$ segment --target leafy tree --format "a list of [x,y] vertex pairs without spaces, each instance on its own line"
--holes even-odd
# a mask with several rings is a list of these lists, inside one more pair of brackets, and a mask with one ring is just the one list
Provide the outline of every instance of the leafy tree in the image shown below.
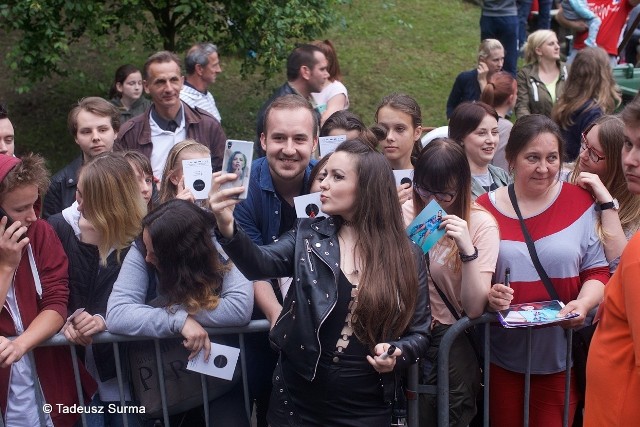
[[10,68],[16,71],[15,79],[24,79],[27,83],[17,89],[26,92],[30,85],[54,74],[65,75],[70,71],[65,66],[65,61],[72,53],[72,46],[83,37],[88,37],[93,46],[103,47],[133,39],[137,35],[141,35],[145,47],[149,49],[164,49],[181,52],[196,41],[211,41],[218,44],[221,49],[244,55],[242,71],[244,76],[261,67],[265,79],[281,69],[281,62],[291,49],[292,42],[308,40],[318,35],[332,23],[333,9],[338,0],[106,0],[9,0],[0,4],[0,29],[7,34],[19,34],[6,59]]

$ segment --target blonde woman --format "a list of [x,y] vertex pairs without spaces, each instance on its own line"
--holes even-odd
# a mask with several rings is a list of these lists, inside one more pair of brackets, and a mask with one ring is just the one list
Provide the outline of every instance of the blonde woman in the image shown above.
[[604,114],[611,114],[620,102],[621,98],[609,64],[609,57],[603,49],[595,47],[587,47],[579,52],[572,63],[564,90],[553,108],[551,118],[560,126],[566,146],[564,157],[566,161],[573,161],[578,157],[581,141],[581,134],[591,123]]
[[187,139],[175,145],[169,152],[163,173],[162,183],[160,189],[160,204],[176,198],[195,202],[195,199],[189,188],[185,188],[183,174],[182,161],[210,157],[210,150],[205,146],[192,139]]
[[[77,187],[77,202],[59,213],[47,219],[55,230],[69,259],[69,295],[68,312],[72,313],[80,307],[86,309],[62,329],[69,342],[85,346],[85,365],[98,384],[98,391],[91,404],[96,406],[119,405],[120,399],[116,376],[116,370],[112,346],[108,344],[91,344],[93,334],[106,330],[105,318],[108,299],[125,257],[133,241],[140,232],[142,219],[146,213],[146,205],[138,187],[133,169],[121,154],[105,153],[94,158],[81,169]],[[109,424],[122,414],[92,414],[87,414],[90,424],[101,422]],[[129,415],[129,425],[138,425],[135,416]],[[125,392],[125,400],[130,402],[131,396]]]
[[620,256],[628,241],[640,226],[640,196],[628,191],[620,156],[624,143],[624,123],[616,116],[602,116],[586,129],[582,136],[581,150],[570,178],[570,182],[579,185],[592,193],[599,211],[601,224],[600,233],[603,241],[605,253],[612,272],[616,269]]
[[530,34],[524,47],[525,64],[517,74],[518,92],[515,113],[518,118],[530,114],[542,114],[550,117],[554,105],[557,99],[562,95],[567,74],[567,67],[560,59],[560,47],[557,36],[554,31],[542,29]]
[[505,51],[503,45],[497,39],[486,39],[481,42],[478,50],[477,65],[475,69],[462,72],[457,76],[447,101],[446,110],[447,119],[451,116],[456,107],[463,102],[479,100],[482,92],[493,74],[502,70],[505,58]]

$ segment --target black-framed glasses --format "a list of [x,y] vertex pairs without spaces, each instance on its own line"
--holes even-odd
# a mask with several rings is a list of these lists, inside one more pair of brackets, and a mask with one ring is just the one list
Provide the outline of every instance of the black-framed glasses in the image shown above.
[[581,134],[581,146],[582,150],[586,150],[588,151],[588,155],[591,161],[595,163],[597,163],[602,160],[605,160],[606,157],[601,155],[592,147],[588,144],[586,137],[588,131]]
[[413,186],[417,194],[423,199],[427,199],[433,196],[436,199],[440,202],[444,202],[446,203],[451,202],[455,198],[457,193],[443,192],[436,192],[420,186],[414,182]]

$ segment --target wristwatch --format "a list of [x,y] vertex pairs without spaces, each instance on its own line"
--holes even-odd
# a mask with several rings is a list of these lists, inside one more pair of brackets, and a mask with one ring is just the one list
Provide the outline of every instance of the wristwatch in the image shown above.
[[596,205],[596,211],[602,211],[606,210],[611,209],[618,211],[619,207],[619,204],[617,199],[613,199],[611,202],[603,203],[599,205]]

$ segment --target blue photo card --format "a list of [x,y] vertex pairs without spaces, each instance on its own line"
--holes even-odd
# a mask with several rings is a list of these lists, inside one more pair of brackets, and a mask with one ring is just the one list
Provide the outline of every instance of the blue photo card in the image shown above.
[[443,237],[445,233],[445,229],[439,229],[442,219],[447,214],[436,201],[432,200],[409,225],[406,230],[409,237],[413,242],[420,246],[425,254],[435,245],[438,240]]

